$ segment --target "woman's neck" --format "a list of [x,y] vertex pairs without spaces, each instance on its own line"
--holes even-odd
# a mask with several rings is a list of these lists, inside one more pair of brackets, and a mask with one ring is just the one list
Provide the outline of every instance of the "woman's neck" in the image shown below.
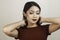
[[36,24],[30,23],[28,23],[27,28],[37,27],[37,24],[35,23]]

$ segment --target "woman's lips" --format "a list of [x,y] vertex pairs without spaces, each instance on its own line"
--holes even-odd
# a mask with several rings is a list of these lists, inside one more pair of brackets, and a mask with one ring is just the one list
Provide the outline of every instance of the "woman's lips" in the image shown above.
[[33,19],[31,20],[36,21],[38,19]]

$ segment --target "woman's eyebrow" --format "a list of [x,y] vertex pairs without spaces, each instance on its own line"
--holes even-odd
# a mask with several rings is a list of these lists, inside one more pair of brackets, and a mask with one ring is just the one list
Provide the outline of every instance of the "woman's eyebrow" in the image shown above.
[[[30,10],[30,12],[35,12],[32,10]],[[35,11],[38,12],[39,12],[39,10]]]
[[33,12],[35,11],[31,10],[29,11]]
[[39,12],[39,10],[35,11],[38,12]]
[[38,12],[40,11],[35,11]]

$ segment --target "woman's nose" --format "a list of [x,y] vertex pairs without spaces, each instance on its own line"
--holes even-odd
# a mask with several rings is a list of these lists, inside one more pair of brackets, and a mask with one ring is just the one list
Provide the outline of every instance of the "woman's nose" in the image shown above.
[[33,17],[36,18],[37,16],[38,15],[34,14]]

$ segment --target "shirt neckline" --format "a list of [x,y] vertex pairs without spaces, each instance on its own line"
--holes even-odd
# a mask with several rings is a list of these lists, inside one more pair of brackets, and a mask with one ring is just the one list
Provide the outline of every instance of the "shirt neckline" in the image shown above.
[[31,27],[27,27],[27,29],[29,29],[38,28],[40,26],[37,26],[33,27],[29,28]]

